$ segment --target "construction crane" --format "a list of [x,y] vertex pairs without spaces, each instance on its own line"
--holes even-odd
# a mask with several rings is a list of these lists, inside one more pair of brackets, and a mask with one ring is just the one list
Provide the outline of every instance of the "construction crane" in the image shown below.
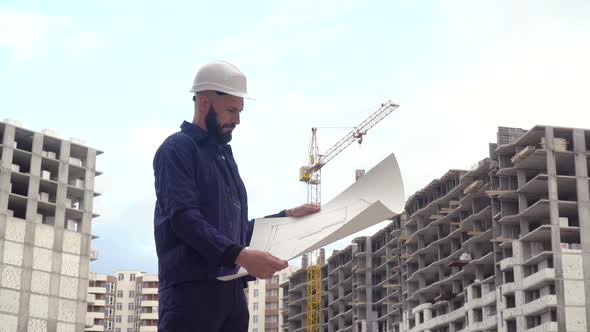
[[[299,174],[299,180],[308,184],[307,189],[307,199],[308,203],[321,204],[321,168],[354,142],[362,143],[364,137],[369,130],[400,106],[391,101],[381,104],[381,107],[330,148],[323,154],[319,154],[319,149],[317,141],[317,128],[312,128],[312,136],[310,145],[308,165],[300,167]],[[312,252],[308,260],[307,275],[308,280],[307,287],[307,332],[319,332],[321,328],[321,268],[319,260],[320,254],[316,251]]]

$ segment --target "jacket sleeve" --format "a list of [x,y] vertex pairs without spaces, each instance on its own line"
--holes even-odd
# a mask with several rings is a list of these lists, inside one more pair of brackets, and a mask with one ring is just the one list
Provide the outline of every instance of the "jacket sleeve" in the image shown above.
[[[252,219],[248,224],[247,243],[247,245],[250,245],[251,239],[253,235],[254,226],[256,219]],[[281,212],[271,215],[266,216],[263,218],[279,218],[286,217],[286,210],[282,210]]]
[[216,266],[225,265],[232,266],[242,247],[234,243],[206,221],[198,202],[203,188],[198,188],[194,180],[195,172],[193,142],[179,140],[174,142],[165,142],[158,151],[154,159],[154,167],[156,194],[165,212],[169,216],[172,228],[176,236],[206,259],[210,264]]

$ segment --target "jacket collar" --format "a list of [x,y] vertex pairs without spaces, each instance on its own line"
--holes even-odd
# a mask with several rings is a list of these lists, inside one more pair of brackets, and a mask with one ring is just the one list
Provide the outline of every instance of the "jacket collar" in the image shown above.
[[182,132],[186,134],[192,138],[196,143],[202,143],[202,142],[206,141],[209,136],[205,130],[194,124],[186,121],[183,121],[183,122],[180,127]]

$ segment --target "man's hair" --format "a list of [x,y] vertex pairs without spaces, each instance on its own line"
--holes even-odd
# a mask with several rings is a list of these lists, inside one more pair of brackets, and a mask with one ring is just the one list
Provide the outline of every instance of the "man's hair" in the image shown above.
[[[215,94],[219,96],[224,96],[229,94],[222,92],[214,90],[212,90]],[[197,96],[203,92],[197,92],[196,96],[194,95],[192,98],[193,101],[195,101]]]

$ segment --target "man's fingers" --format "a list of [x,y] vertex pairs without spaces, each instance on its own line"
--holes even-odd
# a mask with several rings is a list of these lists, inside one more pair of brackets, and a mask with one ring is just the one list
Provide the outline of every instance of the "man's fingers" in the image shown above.
[[285,263],[287,264],[288,262],[273,255],[269,253],[268,254],[275,259]]
[[316,212],[320,211],[321,207],[318,205],[311,205],[307,207],[307,210],[310,212]]
[[275,271],[279,271],[287,267],[289,265],[284,262],[279,260],[273,260],[273,263],[272,261],[271,266],[274,270]]
[[288,263],[269,254],[268,254],[270,259],[269,262],[270,267],[274,269],[276,271],[282,270],[288,266]]

